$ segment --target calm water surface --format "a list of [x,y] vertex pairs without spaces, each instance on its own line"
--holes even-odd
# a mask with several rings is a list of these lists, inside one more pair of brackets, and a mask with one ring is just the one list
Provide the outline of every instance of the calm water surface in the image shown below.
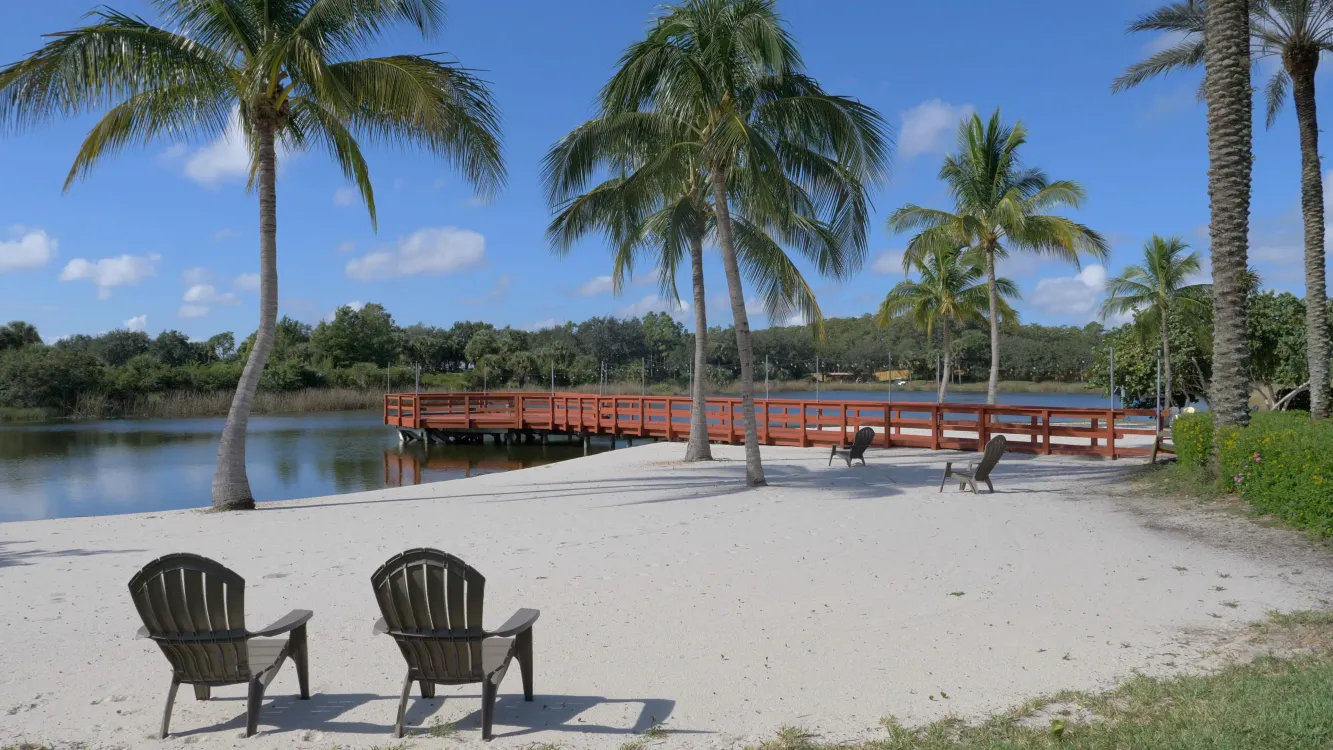
[[[201,507],[208,506],[222,418],[199,419],[116,420],[0,426],[0,522]],[[252,491],[259,500],[278,500],[336,494],[435,481],[534,466],[583,455],[579,444],[429,446],[412,445],[400,450],[395,431],[384,425],[379,412],[347,412],[322,414],[252,417],[247,446],[247,468]],[[592,442],[592,453],[610,449],[609,441]]]
[[[201,507],[208,506],[221,418],[199,419],[117,420],[0,426],[0,522]],[[583,455],[579,444],[431,446],[428,451],[419,444],[400,449],[394,430],[383,425],[379,412],[338,413],[256,417],[251,420],[247,452],[249,481],[258,500],[279,500],[344,493],[450,479],[535,466]],[[1000,394],[1000,403],[1058,407],[1107,407],[1105,397],[1071,394],[1005,394]],[[821,391],[819,400],[885,400],[884,392]],[[892,401],[934,401],[934,392],[893,392]],[[960,393],[949,396],[958,403],[982,403],[986,394]],[[815,400],[815,392],[772,394],[776,397]],[[594,440],[592,452],[610,449],[610,442]]]

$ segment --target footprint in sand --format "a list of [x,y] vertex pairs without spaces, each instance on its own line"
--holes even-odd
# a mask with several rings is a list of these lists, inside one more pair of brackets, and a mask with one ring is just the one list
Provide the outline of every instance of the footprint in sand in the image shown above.
[[100,705],[104,703],[117,703],[122,702],[128,699],[128,696],[122,695],[109,695],[91,701],[91,705]]

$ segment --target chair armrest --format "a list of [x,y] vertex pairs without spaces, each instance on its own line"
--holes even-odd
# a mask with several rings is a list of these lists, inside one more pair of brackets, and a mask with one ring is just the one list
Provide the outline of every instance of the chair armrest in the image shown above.
[[389,628],[384,617],[380,617],[373,626],[372,631],[372,635],[388,634]]
[[150,632],[146,626],[139,627],[134,636],[135,639],[151,638]]
[[517,610],[498,630],[487,632],[486,636],[493,636],[504,637],[513,636],[530,629],[538,618],[540,614],[538,610],[525,608]]
[[304,625],[313,615],[313,611],[297,609],[290,612],[282,618],[259,630],[250,632],[250,636],[269,637],[288,632]]

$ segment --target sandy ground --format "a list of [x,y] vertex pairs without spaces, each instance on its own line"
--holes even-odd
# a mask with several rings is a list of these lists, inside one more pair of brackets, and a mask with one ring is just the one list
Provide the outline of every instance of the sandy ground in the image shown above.
[[[977,716],[1056,690],[1106,688],[1135,670],[1160,674],[1199,665],[1220,635],[1275,610],[1320,607],[1333,595],[1322,555],[1291,536],[1250,522],[1123,496],[1131,462],[1009,455],[997,471],[995,496],[936,491],[943,461],[970,456],[903,449],[870,451],[870,467],[826,466],[826,450],[765,448],[770,488],[744,490],[742,448],[716,446],[717,463],[682,465],[680,444],[655,444],[522,471],[391,490],[267,505],[257,512],[219,515],[192,511],[1,524],[0,545],[0,741],[88,742],[92,747],[360,747],[388,745],[404,663],[391,640],[370,635],[377,612],[368,579],[378,564],[402,549],[430,545],[458,554],[488,576],[486,621],[497,626],[519,605],[543,611],[536,629],[536,702],[524,704],[516,668],[500,689],[494,748],[553,743],[569,748],[615,748],[658,721],[674,732],[660,746],[732,748],[766,738],[783,725],[802,725],[833,741],[883,736],[877,722],[888,714],[912,724],[948,715]],[[209,703],[181,690],[168,741],[153,740],[169,680],[166,661],[151,643],[131,638],[139,623],[124,585],[141,564],[171,551],[194,551],[223,561],[247,578],[247,622],[256,627],[298,606],[316,611],[310,629],[312,700],[296,701],[296,674],[289,664],[270,687],[258,737],[243,739],[244,686],[216,689]],[[442,687],[436,700],[414,699],[408,714],[418,749],[479,742],[479,689]],[[424,736],[435,722],[458,725],[451,739]]]

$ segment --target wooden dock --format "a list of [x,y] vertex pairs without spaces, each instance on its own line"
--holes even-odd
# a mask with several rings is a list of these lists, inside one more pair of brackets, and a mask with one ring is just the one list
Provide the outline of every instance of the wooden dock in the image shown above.
[[[1033,406],[869,401],[820,401],[800,399],[755,399],[759,440],[763,445],[822,446],[847,443],[857,428],[868,425],[877,431],[875,446],[979,451],[993,434],[1005,434],[1011,451],[1045,454],[1099,456],[1112,459],[1149,456],[1166,414],[1147,409],[1050,408]],[[689,397],[643,396],[606,396],[572,393],[537,393],[532,392],[387,394],[384,399],[384,423],[398,428],[405,440],[467,440],[490,434],[498,440],[544,440],[550,435],[685,440],[689,435],[692,401]],[[741,398],[709,397],[706,406],[710,441],[738,445],[744,442]]]

